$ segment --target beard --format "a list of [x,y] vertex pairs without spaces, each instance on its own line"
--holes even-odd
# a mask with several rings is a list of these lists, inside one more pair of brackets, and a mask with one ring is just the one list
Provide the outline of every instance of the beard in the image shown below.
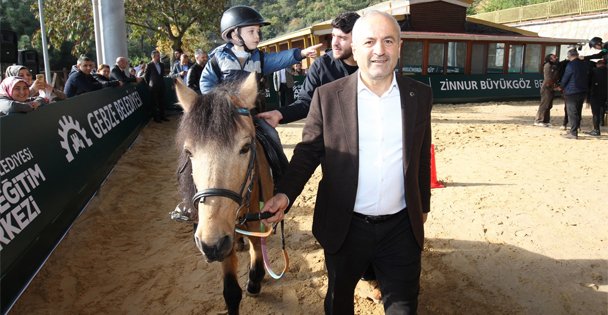
[[342,49],[337,52],[339,52],[339,56],[336,56],[336,51],[332,49],[334,57],[337,59],[342,60],[350,58],[352,55],[352,50],[350,49]]

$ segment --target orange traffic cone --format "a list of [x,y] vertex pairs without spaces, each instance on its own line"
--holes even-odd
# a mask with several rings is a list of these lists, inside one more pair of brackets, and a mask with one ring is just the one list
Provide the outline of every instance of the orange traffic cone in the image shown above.
[[442,183],[437,180],[436,168],[435,161],[435,153],[434,146],[435,145],[431,144],[431,159],[430,163],[431,171],[431,188],[443,188],[445,187]]

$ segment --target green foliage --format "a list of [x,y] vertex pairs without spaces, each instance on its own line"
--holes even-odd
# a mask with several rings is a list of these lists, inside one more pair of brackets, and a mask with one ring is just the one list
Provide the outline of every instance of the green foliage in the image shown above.
[[[48,43],[56,49],[60,48],[65,41],[73,42],[72,55],[77,56],[82,54],[86,54],[92,57],[91,51],[94,51],[94,26],[92,14],[92,5],[91,1],[85,0],[47,0],[43,2],[44,6],[43,11],[47,33]],[[39,19],[38,10],[38,3],[36,0],[32,5],[31,10],[36,13],[36,18]]]
[[207,32],[216,31],[219,20],[226,4],[226,0],[159,0],[155,1],[141,0],[125,0],[125,12],[127,24],[133,27],[134,35],[141,34],[138,32],[152,32],[156,41],[164,39],[169,41],[171,49],[183,48],[184,44],[184,38],[188,36],[202,38]]
[[[224,9],[225,0],[158,0],[154,1],[142,0],[125,0],[125,14],[128,31],[129,47],[135,50],[131,55],[147,56],[152,48],[162,46],[162,42],[168,42],[170,49],[182,48],[184,44],[184,38],[190,38],[201,43],[207,43],[206,39],[199,38],[219,26],[219,18]],[[72,54],[76,56],[86,53],[90,55],[94,48],[94,24],[92,14],[92,4],[90,0],[45,0],[44,5],[45,22],[50,46],[58,49],[66,41],[73,43]],[[38,13],[38,3],[34,0],[27,0],[30,6],[31,12]],[[17,3],[22,0],[9,0]]]
[[536,4],[550,1],[552,0],[477,0],[473,3],[477,5],[476,6],[475,13],[479,13],[488,12],[505,9],[527,5]]
[[262,15],[266,19],[273,24],[264,28],[264,39],[272,38],[282,34],[304,28],[319,22],[333,19],[340,13],[348,11],[356,11],[381,2],[381,0],[234,0],[230,5],[247,5],[256,8]]
[[38,26],[38,22],[29,9],[30,7],[36,0],[0,0],[0,13],[1,29],[10,29],[17,32],[21,35],[31,35]]

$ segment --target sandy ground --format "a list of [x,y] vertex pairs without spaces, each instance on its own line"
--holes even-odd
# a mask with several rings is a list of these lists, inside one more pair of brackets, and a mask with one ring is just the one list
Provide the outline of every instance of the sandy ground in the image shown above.
[[[538,102],[522,102],[445,105],[436,105],[432,113],[438,177],[448,187],[433,190],[432,209],[427,225],[420,299],[420,314],[608,314],[608,135],[608,128],[600,139],[583,136],[578,140],[562,139],[558,127],[544,128],[531,126]],[[174,116],[171,123],[147,125],[129,152],[124,155],[107,181],[13,309],[11,314],[217,314],[224,309],[219,263],[206,264],[193,243],[191,225],[170,221],[168,215],[178,200],[175,175],[177,153],[172,146],[177,123]],[[244,296],[241,306],[242,314],[321,314],[326,281],[322,251],[311,233],[311,215],[319,174],[318,170],[286,219],[287,244],[291,261],[290,272],[279,282],[266,276],[261,295],[256,298]],[[300,138],[303,122],[298,122],[279,128],[288,156]],[[363,298],[355,298],[356,312],[360,314],[383,314],[383,307]],[[268,242],[278,270],[281,266],[278,237]],[[555,124],[561,124],[564,102],[558,99],[552,112]],[[247,254],[241,253],[240,283],[245,284]],[[590,128],[590,109],[584,109],[583,131]]]

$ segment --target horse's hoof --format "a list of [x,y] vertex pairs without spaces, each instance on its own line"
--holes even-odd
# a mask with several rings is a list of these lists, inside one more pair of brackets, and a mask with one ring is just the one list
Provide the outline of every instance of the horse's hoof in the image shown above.
[[255,297],[259,295],[261,291],[261,283],[255,284],[253,282],[249,281],[247,281],[246,289],[245,292],[247,296]]

